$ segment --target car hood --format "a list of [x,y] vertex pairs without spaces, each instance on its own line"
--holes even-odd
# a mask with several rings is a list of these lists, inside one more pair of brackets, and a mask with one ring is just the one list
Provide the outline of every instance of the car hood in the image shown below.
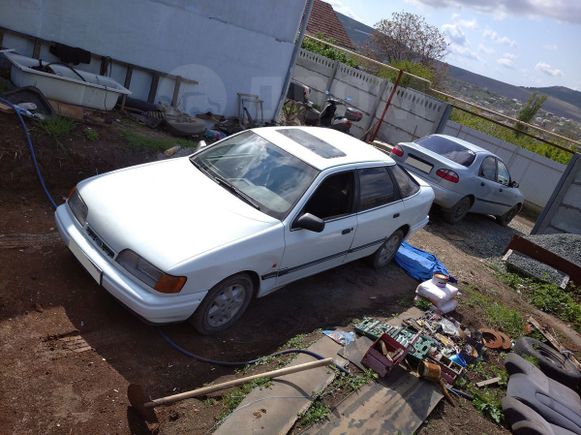
[[131,249],[164,271],[168,271],[175,265],[205,252],[264,231],[280,222],[254,208],[219,185],[195,167],[186,157],[131,167],[88,179],[80,183],[77,188],[88,208],[87,222],[91,229],[116,253],[126,249]]

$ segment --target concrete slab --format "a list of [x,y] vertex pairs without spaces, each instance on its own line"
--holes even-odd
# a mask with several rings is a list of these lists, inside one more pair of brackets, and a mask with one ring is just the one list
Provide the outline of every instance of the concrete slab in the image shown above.
[[307,430],[304,434],[324,434],[335,435],[351,433],[378,434],[414,433],[429,415],[443,396],[436,385],[420,379],[416,376],[398,367],[381,383],[377,382],[366,385],[358,392],[351,395],[337,407],[328,420]]
[[[220,435],[227,435],[235,433],[246,434],[286,434],[291,428],[300,414],[307,410],[311,404],[311,399],[324,389],[334,380],[335,372],[326,366],[306,371],[296,373],[273,380],[273,384],[270,388],[254,389],[222,424],[214,433]],[[326,357],[336,358],[340,365],[345,361],[337,357],[337,352],[343,347],[325,335],[307,349]],[[312,357],[305,355],[299,355],[289,366],[313,361]]]

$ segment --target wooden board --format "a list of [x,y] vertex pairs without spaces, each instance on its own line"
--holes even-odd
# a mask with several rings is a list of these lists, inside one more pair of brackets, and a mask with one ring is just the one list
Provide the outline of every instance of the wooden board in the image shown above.
[[436,385],[420,379],[416,376],[407,372],[398,366],[382,383],[376,382],[366,385],[358,392],[350,396],[337,407],[328,420],[307,430],[305,434],[324,434],[335,435],[353,433],[376,434],[407,434],[414,433],[429,415],[443,396]]
[[372,345],[373,341],[365,336],[361,336],[351,343],[342,348],[338,353],[339,355],[348,360],[359,368],[359,369],[364,370],[365,368],[361,363],[362,358]]
[[[271,388],[254,388],[215,432],[215,434],[286,434],[291,428],[300,414],[308,409],[314,396],[326,388],[333,380],[335,375],[333,370],[327,366],[297,373],[274,379]],[[337,353],[341,346],[328,337],[324,335],[307,349],[326,357],[337,358]],[[313,357],[301,354],[289,364],[293,365],[313,361]]]

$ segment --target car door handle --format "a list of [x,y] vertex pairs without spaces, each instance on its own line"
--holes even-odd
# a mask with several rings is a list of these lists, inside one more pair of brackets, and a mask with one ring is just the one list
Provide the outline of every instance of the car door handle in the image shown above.
[[486,183],[482,182],[479,184],[483,187],[486,185],[484,184]]
[[349,234],[353,229],[354,228],[345,228],[347,229],[343,229],[341,233],[343,235]]
[[400,215],[400,213],[395,213],[393,216],[394,219],[399,217]]
[[501,188],[499,188],[499,192],[503,192],[503,189]]

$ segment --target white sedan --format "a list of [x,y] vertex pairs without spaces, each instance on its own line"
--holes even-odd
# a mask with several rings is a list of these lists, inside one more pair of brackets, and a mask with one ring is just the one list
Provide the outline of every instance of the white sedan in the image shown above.
[[190,156],[130,167],[84,180],[56,212],[56,220],[61,236],[74,255],[95,280],[126,306],[150,323],[165,323],[189,320],[201,334],[210,334],[226,329],[240,318],[254,297],[262,297],[294,281],[363,257],[368,257],[376,268],[391,262],[401,242],[426,224],[434,196],[432,188],[396,165],[390,157],[366,143],[334,130],[312,127],[269,127],[244,131],[202,149]]

